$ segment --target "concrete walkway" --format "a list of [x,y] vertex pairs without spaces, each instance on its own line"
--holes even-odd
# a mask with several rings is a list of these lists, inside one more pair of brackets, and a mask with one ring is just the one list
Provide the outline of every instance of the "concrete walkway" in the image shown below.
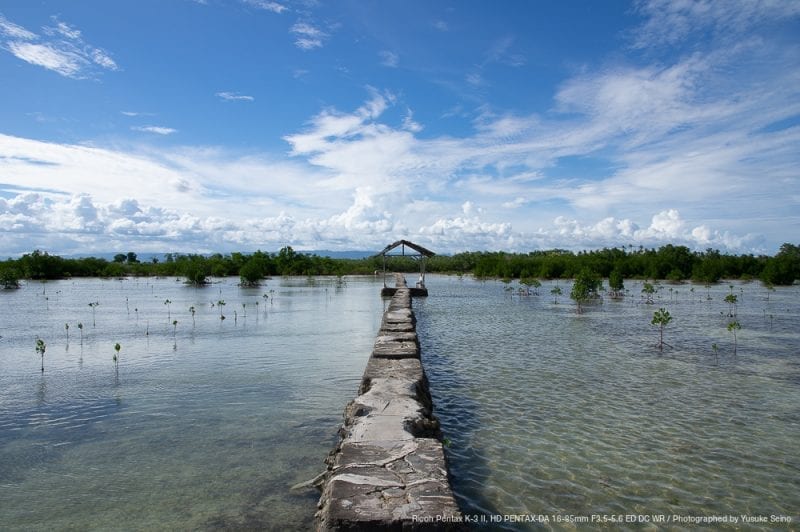
[[410,290],[405,286],[405,279],[398,275],[397,289],[383,317],[382,324],[361,382],[358,397],[347,405],[340,433],[342,439],[326,460],[328,466],[316,518],[317,530],[463,530],[462,518],[450,488],[438,421],[432,413],[432,404],[427,381],[422,365]]

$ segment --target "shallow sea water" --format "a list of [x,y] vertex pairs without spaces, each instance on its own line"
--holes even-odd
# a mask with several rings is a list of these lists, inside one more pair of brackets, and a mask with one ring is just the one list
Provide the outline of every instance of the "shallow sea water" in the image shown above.
[[[333,278],[274,278],[258,289],[241,289],[233,277],[196,290],[171,279],[81,280],[26,284],[24,289],[0,292],[0,525],[8,530],[309,530],[319,494],[288,489],[317,475],[336,440],[344,405],[354,397],[386,304],[378,295],[382,281],[371,277],[348,277],[342,287]],[[800,520],[800,291],[797,286],[768,291],[758,283],[733,283],[741,325],[734,356],[732,334],[726,330],[729,286],[663,285],[654,306],[640,302],[641,284],[628,280],[629,296],[621,301],[606,300],[578,316],[566,295],[554,305],[548,282],[533,296],[520,296],[500,282],[429,275],[430,298],[414,300],[425,367],[446,438],[454,491],[466,514],[487,516],[524,515],[575,516],[634,514],[695,515],[787,515]],[[654,310],[662,305],[674,316],[664,335],[673,348],[656,350],[657,330],[650,322]],[[511,530],[581,528],[580,522],[543,524],[490,523],[483,528]],[[34,348],[37,335],[47,342],[44,375]],[[121,343],[119,370],[112,361],[115,342]],[[89,303],[97,301],[95,325]],[[82,343],[77,323],[84,324]],[[559,283],[568,295],[570,283]]]
[[[641,283],[627,281],[630,294],[619,302],[607,298],[578,316],[570,299],[561,295],[556,305],[550,292],[555,283],[544,283],[537,296],[520,296],[501,282],[435,276],[428,281],[431,297],[414,301],[424,361],[438,415],[450,444],[447,452],[456,496],[468,516],[543,515],[549,523],[490,523],[485,527],[515,530],[580,527],[584,518],[621,515],[708,516],[793,516],[793,527],[800,522],[800,293],[797,286],[768,291],[760,283],[704,285],[662,285],[654,305],[645,304],[640,297]],[[663,337],[673,347],[657,350],[658,329],[650,323],[654,310],[663,306],[674,316]],[[732,334],[727,329],[729,306],[722,300],[731,290],[738,296],[737,319],[741,324],[734,356]],[[562,281],[559,286],[568,295],[571,285]],[[774,523],[753,528],[774,529]]]
[[[0,292],[0,523],[5,530],[198,530],[223,529],[309,530],[319,494],[312,490],[290,491],[292,485],[311,479],[324,469],[324,458],[333,447],[344,406],[354,396],[383,312],[378,279],[350,277],[342,287],[333,279],[276,279],[257,289],[239,289],[236,278],[217,279],[212,286],[196,289],[170,279],[81,280],[26,284],[21,290]],[[46,342],[44,375],[34,348],[37,335]],[[118,370],[112,361],[116,341],[121,345]],[[98,302],[94,326],[89,303]],[[194,325],[189,307],[195,306]],[[77,323],[83,323],[83,341]]]

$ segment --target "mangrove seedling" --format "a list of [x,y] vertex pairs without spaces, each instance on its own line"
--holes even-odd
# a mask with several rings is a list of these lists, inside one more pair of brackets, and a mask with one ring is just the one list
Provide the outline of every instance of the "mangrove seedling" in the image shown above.
[[669,312],[663,308],[658,309],[660,310],[655,311],[651,323],[653,325],[659,325],[659,333],[660,333],[658,346],[659,350],[663,350],[663,345],[668,345],[663,340],[663,333],[665,326],[671,322],[672,318]]
[[771,283],[765,283],[765,286],[767,290],[767,294],[766,299],[768,302],[770,299],[770,292],[774,292],[776,290],[773,284]]
[[83,340],[83,326],[82,322],[79,322],[77,325],[78,328],[80,333],[80,340],[82,346]]
[[164,303],[168,308],[168,322],[171,318],[171,314],[170,312],[171,308],[170,306],[172,302],[168,299],[167,298],[164,302]]
[[67,344],[69,343],[69,324],[67,323],[65,323],[66,336]]
[[644,295],[646,299],[646,304],[654,304],[653,296],[654,292],[655,294],[655,289],[654,285],[648,282],[644,282],[643,287],[641,291]]
[[554,297],[554,304],[558,304],[558,296],[562,294],[562,289],[558,286],[553,287],[550,292]]
[[173,337],[174,339],[176,335],[177,323],[178,325],[178,320],[174,320],[172,323],[173,327]]
[[44,373],[44,356],[46,349],[46,345],[44,341],[40,338],[36,338],[36,342],[35,349],[36,353],[41,356],[41,372]]
[[219,307],[220,313],[220,319],[222,320],[226,319],[225,318],[222,312],[222,307],[226,304],[224,300],[218,300],[217,305]]
[[736,309],[737,301],[737,297],[734,293],[729,293],[724,299],[725,302],[729,304],[729,310],[728,317],[736,317],[737,314]]
[[737,353],[737,330],[741,329],[740,323],[736,320],[731,320],[727,326],[727,330],[733,334],[734,342],[734,355],[738,354]]
[[712,343],[712,350],[714,354],[715,358],[719,357],[718,356],[718,346],[716,343]]
[[196,310],[194,306],[190,306],[189,309],[190,312],[192,316],[193,324],[193,328],[195,325],[195,316]]
[[97,326],[96,325],[96,308],[99,304],[99,302],[95,302],[93,303],[89,303],[88,305],[92,308],[93,320],[93,327]]
[[113,360],[115,364],[116,367],[118,367],[119,358],[119,354],[121,349],[121,346],[119,342],[115,343],[114,348],[115,352],[113,356]]

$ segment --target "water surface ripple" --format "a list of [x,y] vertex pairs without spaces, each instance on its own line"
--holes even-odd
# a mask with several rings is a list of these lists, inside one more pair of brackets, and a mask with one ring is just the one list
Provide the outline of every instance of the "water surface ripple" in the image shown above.
[[[480,515],[533,514],[571,516],[634,514],[693,515],[791,515],[797,524],[800,507],[800,378],[800,309],[797,286],[770,292],[758,283],[713,286],[663,285],[654,306],[643,303],[638,296],[642,285],[629,280],[630,296],[621,302],[607,299],[578,316],[569,299],[562,296],[556,305],[550,292],[555,283],[545,283],[537,296],[520,296],[500,282],[433,276],[428,284],[432,297],[414,301],[425,363],[437,412],[449,441],[448,456],[455,492],[466,513]],[[650,324],[655,308],[666,307],[674,317],[664,333],[671,348],[657,350],[658,330]],[[729,307],[722,299],[732,290],[738,295],[737,319],[741,324],[734,355],[732,334],[727,330]],[[510,530],[536,529],[534,525],[516,523],[503,525]],[[561,281],[562,291],[568,295],[571,286]]]
[[[9,530],[213,530],[222,529],[309,530],[318,496],[314,491],[290,492],[290,486],[314,477],[324,468],[323,459],[334,445],[343,407],[355,394],[381,318],[380,280],[350,277],[344,285],[333,279],[276,279],[255,290],[237,287],[238,279],[217,279],[210,287],[190,288],[173,279],[77,280],[26,284],[21,290],[0,292],[0,529]],[[44,375],[34,348],[37,336],[46,342]],[[112,361],[116,342],[121,344],[119,367]]]

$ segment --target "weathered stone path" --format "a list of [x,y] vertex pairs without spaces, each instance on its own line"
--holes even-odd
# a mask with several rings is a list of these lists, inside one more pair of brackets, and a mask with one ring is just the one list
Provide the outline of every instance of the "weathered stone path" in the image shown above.
[[326,460],[328,465],[316,519],[318,530],[461,530],[461,516],[449,484],[438,419],[432,413],[432,404],[427,381],[420,359],[420,349],[416,331],[416,320],[411,307],[411,293],[401,275],[397,275],[397,289],[383,317],[382,324],[360,385],[359,394],[346,408],[340,435],[342,439]]

